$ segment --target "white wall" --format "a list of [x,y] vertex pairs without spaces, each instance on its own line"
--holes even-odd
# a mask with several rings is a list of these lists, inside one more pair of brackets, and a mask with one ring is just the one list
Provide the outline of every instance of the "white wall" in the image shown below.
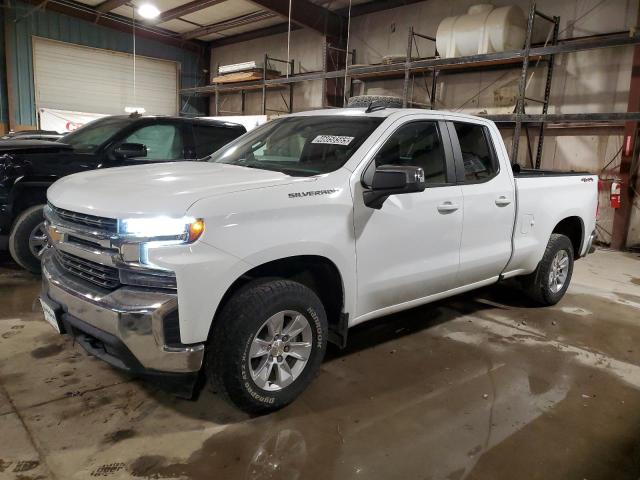
[[[283,33],[214,49],[212,56],[212,73],[217,65],[223,65],[252,60],[262,62],[264,57],[265,53],[272,57],[287,60],[287,34]],[[295,60],[295,73],[318,71],[322,70],[323,61],[322,56],[323,35],[310,30],[305,29],[291,31],[290,58]],[[295,84],[293,104],[296,111],[320,107],[322,100],[322,81],[315,81]],[[245,114],[261,114],[262,100],[261,90],[246,93],[245,102]],[[279,110],[286,110],[286,106],[281,96],[282,93],[288,103],[289,95],[288,90],[269,90],[267,97],[267,108]],[[230,111],[239,112],[241,107],[240,93],[220,95],[220,111],[225,112]],[[279,69],[284,74],[286,70],[286,65],[274,62],[273,66]]]
[[[556,57],[551,99],[550,113],[565,113],[626,111],[633,47],[618,47],[574,53]],[[464,14],[470,5],[482,2],[466,0],[429,0],[422,2],[351,19],[350,48],[355,48],[357,64],[379,63],[384,55],[405,55],[408,29],[412,26],[416,32],[434,36],[438,23],[446,16]],[[469,113],[511,113],[514,107],[519,75],[519,68],[457,74],[442,74],[438,86],[437,107]],[[638,1],[628,0],[569,0],[539,0],[536,7],[545,14],[561,16],[561,38],[567,38],[626,30],[636,25]],[[600,131],[592,131],[590,135],[548,135],[545,140],[542,168],[587,170],[597,173],[614,157],[622,142],[622,136]],[[213,63],[232,63],[251,59],[260,60],[265,53],[286,59],[286,33],[213,50]],[[320,70],[322,66],[322,36],[305,30],[292,33],[292,57],[306,70]],[[296,85],[294,107],[296,111],[322,106],[322,81]],[[368,80],[356,86],[356,93],[401,95],[402,80]],[[543,97],[546,68],[535,63],[531,65],[527,96],[538,98]],[[613,215],[606,193],[602,193],[600,205],[600,240],[608,242],[611,238],[604,230],[611,232]],[[430,87],[430,78],[415,77],[411,91],[412,101],[424,104],[429,103],[425,83]],[[640,243],[640,217],[634,209],[628,244]],[[247,113],[260,113],[261,93],[247,94]],[[543,42],[547,38],[548,24],[537,18],[534,41]],[[433,42],[418,40],[420,56],[434,55]],[[517,4],[526,12],[529,0],[493,0],[493,5]],[[526,140],[522,138],[518,161],[521,165],[529,165]],[[239,109],[239,94],[233,99],[225,100],[221,109]],[[619,157],[612,164],[602,177],[613,177],[619,163]],[[280,109],[277,93],[270,92],[268,104]],[[540,113],[539,104],[532,103],[525,106],[528,113]],[[511,142],[510,132],[505,131],[505,141]]]

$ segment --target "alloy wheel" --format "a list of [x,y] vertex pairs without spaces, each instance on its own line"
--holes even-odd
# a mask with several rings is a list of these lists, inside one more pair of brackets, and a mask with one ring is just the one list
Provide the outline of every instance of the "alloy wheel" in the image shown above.
[[550,269],[548,282],[551,292],[555,294],[562,290],[568,277],[569,267],[569,255],[566,250],[559,250],[553,258]]
[[310,323],[306,316],[297,311],[287,310],[276,313],[268,318],[258,330],[251,343],[248,362],[252,378],[259,388],[269,391],[278,391],[293,383],[301,374],[308,362],[313,344],[313,335]]
[[45,230],[44,222],[41,222],[32,230],[29,236],[29,248],[31,252],[36,258],[40,258],[42,254],[48,245],[47,236]]

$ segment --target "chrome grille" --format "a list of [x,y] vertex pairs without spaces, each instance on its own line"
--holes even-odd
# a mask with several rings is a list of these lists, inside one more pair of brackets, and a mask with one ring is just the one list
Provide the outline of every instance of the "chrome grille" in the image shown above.
[[96,216],[74,212],[59,208],[49,203],[49,206],[54,214],[59,218],[67,223],[81,226],[94,228],[106,232],[116,234],[117,232],[117,219]]
[[62,251],[56,250],[56,258],[62,268],[71,273],[90,282],[108,289],[115,289],[121,286],[118,269],[81,258],[71,254]]

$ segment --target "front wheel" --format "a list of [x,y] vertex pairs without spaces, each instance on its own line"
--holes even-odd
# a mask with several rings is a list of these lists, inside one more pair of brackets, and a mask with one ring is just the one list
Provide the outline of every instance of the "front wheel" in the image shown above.
[[215,390],[224,395],[241,409],[249,413],[265,413],[279,409],[292,402],[311,383],[319,368],[325,354],[327,342],[327,321],[324,307],[315,293],[300,283],[287,280],[257,281],[239,290],[227,303],[217,319],[208,348],[206,372]]
[[14,261],[24,268],[32,273],[37,274],[41,272],[41,256],[47,245],[47,239],[44,227],[44,217],[43,213],[44,205],[37,205],[29,208],[21,213],[14,222],[9,239],[9,250]]
[[533,273],[523,278],[522,282],[528,296],[541,305],[549,306],[558,303],[567,291],[572,276],[574,260],[574,253],[572,243],[567,236],[560,234],[552,234],[549,241],[542,259],[537,268]]

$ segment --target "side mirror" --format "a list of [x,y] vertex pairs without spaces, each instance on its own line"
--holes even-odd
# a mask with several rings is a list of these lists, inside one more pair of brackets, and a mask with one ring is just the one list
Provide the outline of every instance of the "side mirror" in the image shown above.
[[113,151],[114,156],[119,159],[124,159],[142,157],[147,157],[147,149],[146,145],[137,143],[122,143],[116,147]]
[[375,209],[380,209],[387,198],[391,195],[411,193],[424,191],[426,186],[425,181],[425,175],[423,169],[419,167],[410,166],[381,165],[375,170],[370,187],[364,193],[364,204]]

